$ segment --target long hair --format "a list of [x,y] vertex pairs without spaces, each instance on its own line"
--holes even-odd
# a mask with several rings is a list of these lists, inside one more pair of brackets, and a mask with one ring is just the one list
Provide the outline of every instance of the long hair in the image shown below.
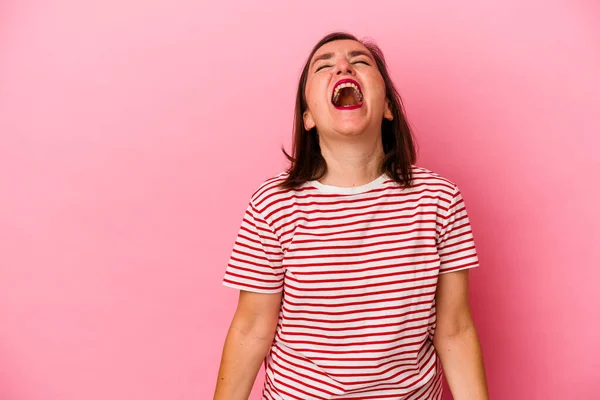
[[372,54],[385,83],[387,97],[390,102],[390,106],[393,117],[391,121],[383,118],[382,125],[382,139],[384,155],[380,165],[380,171],[385,173],[395,181],[406,187],[412,186],[412,165],[416,160],[415,143],[405,116],[401,99],[389,75],[382,51],[375,43],[359,40],[353,35],[343,32],[336,32],[323,37],[312,50],[303,69],[299,82],[296,97],[292,151],[291,156],[282,148],[284,154],[291,163],[287,170],[288,176],[279,186],[283,189],[293,189],[311,180],[317,180],[324,176],[327,167],[320,148],[316,127],[307,132],[304,125],[303,114],[307,109],[305,89],[311,59],[319,48],[327,43],[338,40],[353,40],[363,44]]

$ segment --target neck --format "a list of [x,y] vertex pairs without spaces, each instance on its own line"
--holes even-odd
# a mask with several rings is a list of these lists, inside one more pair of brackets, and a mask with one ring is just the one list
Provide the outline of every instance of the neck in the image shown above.
[[376,135],[368,139],[359,137],[353,138],[349,140],[331,142],[326,140],[319,140],[322,155],[326,161],[327,169],[326,173],[319,181],[324,184],[328,185],[344,187],[362,186],[376,179],[381,175],[380,164],[384,155],[381,135]]

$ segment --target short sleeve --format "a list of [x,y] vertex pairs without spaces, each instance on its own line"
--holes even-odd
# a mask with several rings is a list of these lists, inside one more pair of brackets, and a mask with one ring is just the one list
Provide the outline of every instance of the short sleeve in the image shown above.
[[242,221],[225,273],[222,283],[225,286],[237,289],[261,293],[277,293],[283,291],[283,283],[284,271],[282,265],[283,252],[279,240],[271,227],[250,202]]
[[479,266],[478,258],[472,231],[464,200],[459,189],[456,185],[447,211],[443,215],[438,226],[438,232],[437,247],[440,260],[440,274],[462,270]]

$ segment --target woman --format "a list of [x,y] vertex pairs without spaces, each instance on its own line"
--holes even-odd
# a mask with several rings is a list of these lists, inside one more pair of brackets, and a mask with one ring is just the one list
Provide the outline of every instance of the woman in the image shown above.
[[247,399],[263,359],[266,371],[263,399],[377,399],[428,400],[442,398],[442,367],[455,400],[488,398],[482,355],[468,304],[468,270],[479,264],[463,198],[456,184],[428,170],[414,165],[416,157],[411,134],[397,93],[387,71],[383,55],[376,45],[359,41],[352,34],[336,33],[324,37],[313,49],[301,74],[296,103],[294,142],[290,169],[263,183],[250,199],[222,284],[240,290],[239,302],[226,339],[214,398],[224,400]]

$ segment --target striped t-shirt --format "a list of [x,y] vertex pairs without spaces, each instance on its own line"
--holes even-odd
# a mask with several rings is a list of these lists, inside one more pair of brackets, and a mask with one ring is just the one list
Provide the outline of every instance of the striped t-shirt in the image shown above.
[[363,186],[346,188],[325,185],[313,180],[294,190],[282,190],[277,187],[287,175],[283,173],[263,183],[252,196],[241,225],[223,280],[223,285],[242,290],[263,293],[284,292],[275,338],[265,361],[266,376],[262,399],[357,399],[430,400],[442,398],[441,369],[432,341],[436,323],[435,294],[439,274],[478,266],[478,259],[464,201],[456,184],[425,168],[413,166],[414,187],[404,188],[385,175]]

